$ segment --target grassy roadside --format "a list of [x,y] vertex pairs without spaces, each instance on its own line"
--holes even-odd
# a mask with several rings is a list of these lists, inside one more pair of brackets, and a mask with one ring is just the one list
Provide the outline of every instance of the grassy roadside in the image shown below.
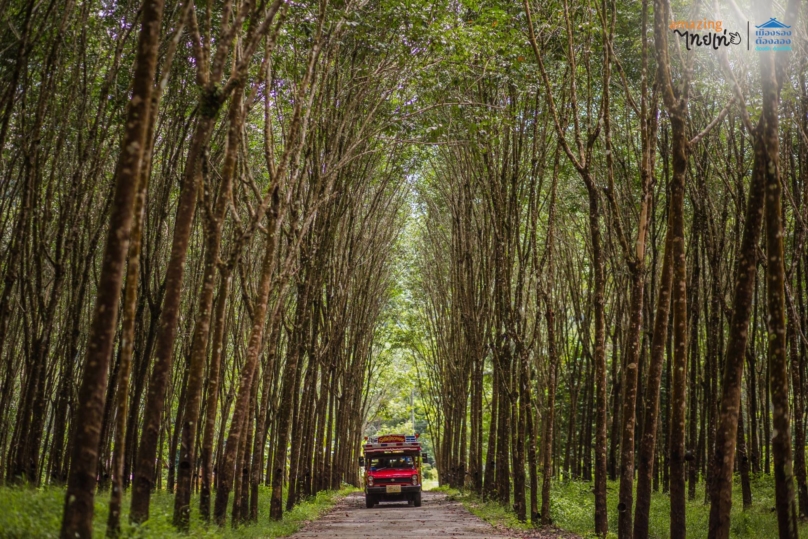
[[[432,492],[442,492],[447,494],[448,499],[461,502],[467,510],[479,518],[487,522],[499,530],[507,532],[512,535],[523,537],[533,536],[537,530],[528,522],[520,522],[513,511],[507,509],[496,502],[484,501],[478,496],[467,491],[463,492],[446,487],[436,487]],[[567,535],[572,536],[572,534],[559,533],[559,538]],[[548,537],[549,533],[541,536]]]
[[[733,499],[731,537],[760,539],[779,536],[774,508],[774,482],[772,477],[762,475],[752,480],[753,506],[744,512],[741,502],[740,484],[733,485]],[[591,483],[573,481],[564,483],[555,483],[551,492],[551,513],[555,526],[586,538],[595,537],[593,528],[594,500]],[[473,514],[499,528],[505,528],[517,534],[528,532],[533,529],[529,523],[519,522],[512,510],[504,508],[495,502],[484,501],[474,494],[444,488],[434,489],[443,492],[461,502]],[[702,483],[697,490],[696,498],[687,504],[687,537],[705,537],[709,518],[709,505],[704,503],[704,487]],[[667,494],[653,492],[651,506],[649,537],[653,539],[667,539],[669,535],[669,498]],[[618,482],[609,482],[607,486],[610,537],[616,537],[617,524]],[[800,523],[800,535],[808,536],[808,521]]]
[[[355,490],[351,487],[336,491],[327,491],[305,501],[286,514],[281,522],[272,522],[268,518],[271,489],[261,486],[259,490],[259,519],[257,523],[233,529],[230,525],[221,528],[203,523],[200,519],[197,511],[193,511],[190,534],[182,534],[176,531],[171,524],[173,509],[173,496],[164,492],[157,492],[152,496],[150,520],[139,527],[128,524],[128,494],[124,502],[123,527],[121,537],[142,539],[161,538],[213,537],[222,538],[266,538],[283,537],[293,534],[305,524],[320,517],[345,496]],[[1,487],[0,495],[0,538],[6,539],[29,538],[58,538],[64,501],[64,489],[50,487],[35,489]],[[102,494],[96,497],[94,525],[94,537],[104,538],[108,511],[108,494]],[[193,498],[192,507],[197,508],[198,500]]]

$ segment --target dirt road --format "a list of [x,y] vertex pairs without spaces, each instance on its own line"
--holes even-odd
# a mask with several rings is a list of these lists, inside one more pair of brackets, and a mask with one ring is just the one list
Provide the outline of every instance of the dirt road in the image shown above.
[[[515,539],[524,535],[511,535],[505,534],[468,512],[459,502],[447,500],[446,495],[441,493],[424,492],[422,508],[408,507],[406,502],[400,503],[383,503],[371,509],[365,508],[364,496],[358,492],[345,498],[330,512],[318,520],[311,523],[292,537],[297,539],[310,538],[362,539],[393,539],[397,537],[424,538],[452,538],[473,539],[506,538]],[[544,536],[531,534],[530,537],[559,537],[555,534]]]
[[513,537],[500,534],[492,526],[471,514],[458,502],[446,500],[446,494],[423,492],[423,505],[419,508],[408,506],[406,502],[398,503],[390,503],[384,502],[371,509],[366,509],[363,493],[351,494],[339,503],[332,511],[320,519],[308,525],[292,537],[296,539],[309,538],[368,539],[390,539],[394,537],[409,537],[428,538],[432,537],[474,539]]

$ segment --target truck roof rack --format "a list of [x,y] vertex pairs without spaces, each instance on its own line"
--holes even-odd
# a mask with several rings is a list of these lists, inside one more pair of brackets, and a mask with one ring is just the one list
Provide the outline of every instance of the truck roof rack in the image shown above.
[[418,435],[384,435],[382,436],[366,437],[367,442],[364,446],[365,451],[369,451],[387,449],[402,449],[421,450],[421,444],[417,441]]

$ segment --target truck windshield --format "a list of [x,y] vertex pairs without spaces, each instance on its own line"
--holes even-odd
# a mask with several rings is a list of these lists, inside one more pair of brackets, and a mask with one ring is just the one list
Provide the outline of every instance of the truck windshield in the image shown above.
[[386,456],[382,457],[374,457],[370,458],[370,467],[371,471],[374,471],[386,469],[412,469],[414,465],[412,456]]

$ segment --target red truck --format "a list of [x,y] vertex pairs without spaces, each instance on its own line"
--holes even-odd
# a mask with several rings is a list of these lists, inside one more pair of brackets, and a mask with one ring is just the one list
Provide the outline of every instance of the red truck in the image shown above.
[[364,456],[359,458],[359,464],[365,468],[364,476],[366,507],[371,508],[381,501],[407,501],[410,506],[421,507],[422,463],[427,457],[426,453],[422,453],[420,444],[417,440],[417,435],[400,435],[396,434],[367,438],[363,448]]

